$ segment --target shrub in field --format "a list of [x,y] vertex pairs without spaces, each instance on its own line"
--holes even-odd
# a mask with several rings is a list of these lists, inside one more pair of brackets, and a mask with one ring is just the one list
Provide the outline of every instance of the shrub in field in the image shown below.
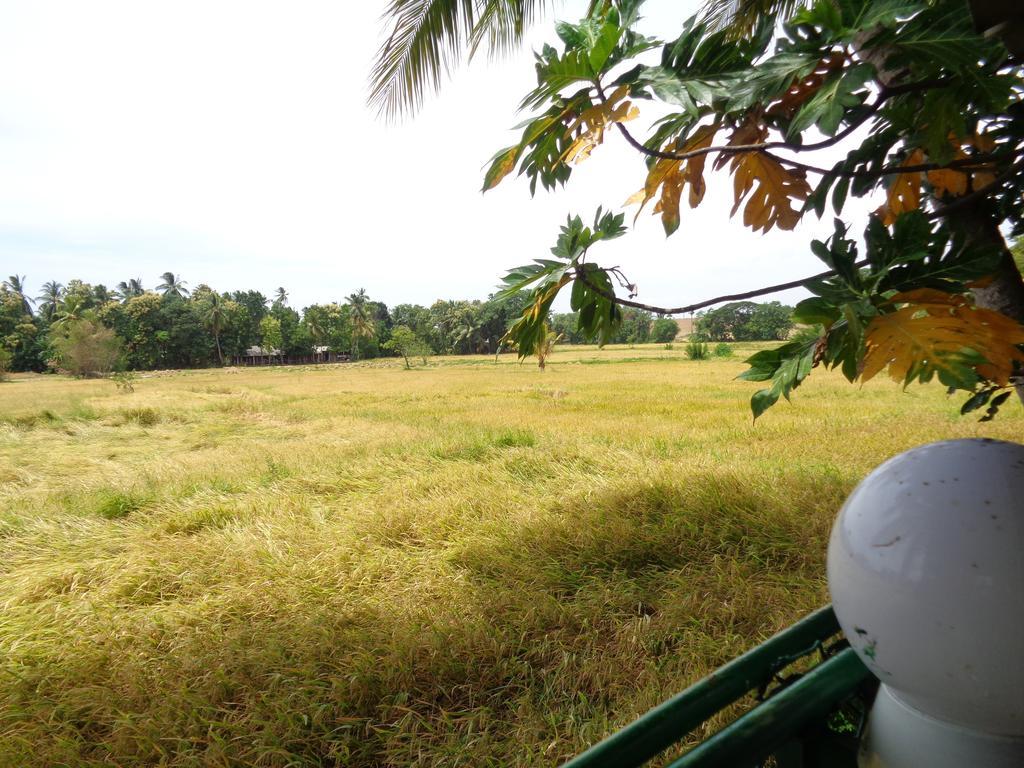
[[689,358],[693,360],[707,360],[710,356],[710,351],[707,343],[696,341],[690,341],[686,347],[686,353]]
[[88,319],[82,319],[66,325],[65,332],[52,340],[54,359],[58,367],[76,376],[87,377],[107,374],[115,367],[121,357],[121,342],[112,330]]
[[131,371],[119,371],[112,374],[110,378],[114,383],[118,391],[123,394],[128,394],[134,392],[134,381],[137,379],[135,373]]
[[3,381],[6,377],[10,367],[11,359],[11,354],[4,348],[0,346],[0,381]]
[[151,408],[147,407],[141,408],[132,408],[122,411],[120,415],[120,422],[123,424],[134,423],[143,426],[150,426],[154,425],[160,421],[160,416],[158,412]]
[[714,348],[713,353],[715,357],[726,358],[732,356],[733,352],[731,347],[728,343],[720,342]]

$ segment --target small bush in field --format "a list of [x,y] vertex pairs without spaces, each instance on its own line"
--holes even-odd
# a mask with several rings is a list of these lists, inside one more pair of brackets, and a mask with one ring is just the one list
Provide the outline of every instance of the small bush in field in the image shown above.
[[733,353],[731,346],[727,343],[721,342],[714,347],[714,357],[724,358],[731,357]]
[[118,391],[123,394],[128,394],[134,392],[134,383],[137,377],[135,373],[131,371],[119,371],[112,374],[110,378],[114,383]]
[[693,360],[707,360],[710,356],[710,350],[707,343],[696,341],[690,341],[686,347],[686,355]]

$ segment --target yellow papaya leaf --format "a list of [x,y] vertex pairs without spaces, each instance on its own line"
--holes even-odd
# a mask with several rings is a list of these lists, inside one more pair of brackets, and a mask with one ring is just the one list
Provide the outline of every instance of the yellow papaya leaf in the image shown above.
[[640,189],[624,201],[623,207],[635,204],[643,204],[646,200],[646,189]]
[[792,230],[801,219],[801,212],[791,205],[792,200],[805,200],[810,193],[810,187],[806,180],[804,172],[785,168],[771,156],[762,152],[747,152],[734,155],[732,162],[735,201],[730,215],[734,215],[742,202],[746,199],[743,217],[744,225],[758,231],[768,232],[774,225],[785,230]]
[[967,173],[952,169],[939,169],[927,172],[927,178],[936,197],[942,197],[949,196],[956,197],[964,195],[967,191],[969,177]]
[[628,86],[623,85],[616,89],[604,102],[591,106],[582,112],[567,130],[567,135],[577,137],[562,156],[563,162],[578,164],[589,157],[592,151],[603,142],[606,129],[616,123],[623,123],[634,119],[639,116],[639,109],[628,100],[622,101],[628,92]]
[[[940,169],[926,173],[935,197],[958,197],[973,191],[981,190],[993,183],[996,177],[993,170],[974,170]],[[989,134],[977,134],[961,139],[950,133],[949,140],[956,150],[953,160],[964,160],[969,158],[963,148],[969,146],[987,154],[995,149],[995,143]]]
[[865,351],[860,374],[862,381],[869,380],[886,368],[892,378],[905,384],[922,374],[937,374],[943,382],[962,380],[965,369],[973,368],[980,377],[1002,386],[1008,385],[1016,361],[1024,364],[1024,354],[1015,345],[1024,344],[1024,326],[999,312],[972,306],[966,296],[949,294],[932,289],[919,289],[894,295],[889,304],[899,307],[895,311],[877,316],[868,325],[865,338]]
[[[730,136],[727,146],[746,146],[763,144],[768,135],[768,129],[759,122],[756,117],[752,116],[735,128]],[[734,167],[738,155],[723,153],[716,158],[714,165],[715,170],[722,169],[731,159]]]
[[[706,189],[703,173],[707,155],[698,155],[684,160],[662,158],[653,164],[645,181],[644,189],[631,197],[626,203],[641,202],[637,217],[646,204],[662,190],[653,213],[661,213],[663,225],[668,235],[678,229],[680,200],[683,188],[689,183],[688,203],[691,208],[696,208],[703,199]],[[685,153],[710,147],[718,130],[718,124],[700,126],[687,140],[681,143],[676,140],[665,146],[665,152]]]
[[[882,217],[883,223],[887,226],[891,225],[900,214],[915,210],[920,209],[922,175],[920,171],[897,174],[888,190],[886,203],[878,209],[877,213]],[[924,162],[924,154],[920,149],[916,149],[902,162],[903,167],[919,165]]]

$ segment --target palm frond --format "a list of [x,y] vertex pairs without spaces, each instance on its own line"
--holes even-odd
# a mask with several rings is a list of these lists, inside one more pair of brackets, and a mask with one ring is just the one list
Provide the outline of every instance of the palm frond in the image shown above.
[[505,0],[501,2],[485,2],[479,17],[473,27],[470,39],[470,57],[474,56],[482,44],[486,44],[486,48],[492,56],[509,54],[522,42],[523,34],[542,16],[549,6],[554,4],[553,0]]
[[740,38],[752,33],[760,19],[769,15],[788,17],[808,4],[808,0],[707,0],[699,14],[700,18],[714,30],[728,29],[731,38]]
[[442,81],[468,50],[475,52],[483,41],[494,54],[508,51],[520,42],[524,32],[551,0],[391,0],[382,17],[391,27],[389,35],[378,51],[371,72],[368,102],[389,120],[418,111],[428,90],[436,93]]

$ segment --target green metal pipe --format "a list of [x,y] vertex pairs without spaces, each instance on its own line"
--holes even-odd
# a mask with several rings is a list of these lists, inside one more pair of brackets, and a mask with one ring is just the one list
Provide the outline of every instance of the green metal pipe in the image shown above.
[[837,704],[854,692],[870,673],[851,648],[846,648],[789,686],[739,718],[669,765],[668,768],[715,768],[758,765],[767,757],[805,730],[808,724],[825,717]]
[[837,633],[840,628],[830,605],[825,606],[743,655],[730,662],[676,696],[657,706],[635,721],[564,764],[563,768],[594,768],[598,767],[631,768],[642,764],[681,739],[717,712],[766,682],[774,671],[773,666],[781,658],[799,654]]

